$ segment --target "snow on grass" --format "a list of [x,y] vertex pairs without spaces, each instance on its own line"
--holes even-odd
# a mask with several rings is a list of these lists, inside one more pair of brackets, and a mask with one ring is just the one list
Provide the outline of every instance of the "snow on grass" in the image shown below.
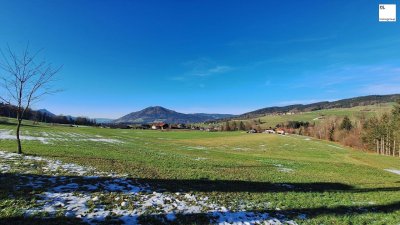
[[203,150],[208,149],[206,147],[202,146],[188,146],[187,149]]
[[199,161],[203,160],[207,160],[207,158],[202,157],[198,157],[193,160]]
[[10,171],[11,167],[7,164],[0,164],[0,172],[2,173],[6,173]]
[[279,172],[290,173],[294,171],[294,170],[290,168],[286,168],[281,164],[274,164],[275,168],[276,167]]
[[[8,130],[0,130],[0,140],[16,140],[16,136],[11,133],[13,132],[12,130],[6,131]],[[49,143],[47,139],[48,138],[40,137],[36,137],[24,135],[21,135],[20,138],[22,140],[35,141],[39,141],[43,143],[43,144],[47,144]]]
[[[21,135],[20,138],[21,140],[34,141],[39,141],[43,143],[44,144],[50,144],[51,142],[66,141],[85,141],[98,142],[114,144],[120,144],[124,143],[123,141],[115,139],[111,139],[103,138],[102,136],[98,135],[92,136],[84,134],[73,133],[61,132],[58,134],[42,132],[39,132],[40,136],[33,136]],[[0,140],[16,140],[16,136],[13,134],[13,130],[0,130]],[[24,133],[27,134],[27,132]]]
[[124,142],[119,140],[113,139],[97,138],[90,138],[86,139],[82,139],[85,141],[85,140],[89,141],[98,142],[115,143],[122,143]]
[[333,148],[342,149],[344,148],[337,146],[329,144],[327,145]]
[[392,169],[383,169],[386,171],[400,175],[400,170]]
[[[227,207],[221,206],[211,201],[206,197],[184,192],[171,193],[154,189],[147,184],[140,183],[123,175],[102,172],[90,167],[85,167],[71,163],[64,163],[58,160],[52,160],[36,156],[26,156],[0,151],[0,168],[3,172],[14,171],[19,180],[16,189],[34,191],[36,202],[35,206],[24,211],[25,216],[32,217],[40,217],[44,215],[54,217],[61,214],[67,217],[79,218],[83,221],[93,225],[103,222],[121,222],[125,224],[138,224],[143,216],[153,216],[161,221],[174,221],[178,219],[178,215],[205,214],[209,219],[211,224],[296,224],[294,221],[279,217],[279,219],[272,217],[267,213],[242,211],[232,211]],[[32,170],[30,174],[25,173],[27,169]]]

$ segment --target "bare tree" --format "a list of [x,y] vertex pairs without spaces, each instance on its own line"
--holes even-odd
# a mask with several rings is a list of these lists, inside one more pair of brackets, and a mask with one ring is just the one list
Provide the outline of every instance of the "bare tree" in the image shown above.
[[22,155],[22,150],[20,136],[20,130],[22,121],[26,111],[28,110],[31,104],[41,99],[43,96],[57,92],[51,84],[54,80],[55,76],[62,67],[54,67],[49,63],[44,60],[36,60],[38,54],[40,50],[32,54],[29,51],[29,45],[27,45],[24,51],[19,56],[8,46],[4,51],[0,49],[2,60],[0,60],[0,67],[4,73],[0,73],[1,83],[4,93],[0,96],[0,100],[17,107],[17,125],[16,136],[18,148],[18,153]]

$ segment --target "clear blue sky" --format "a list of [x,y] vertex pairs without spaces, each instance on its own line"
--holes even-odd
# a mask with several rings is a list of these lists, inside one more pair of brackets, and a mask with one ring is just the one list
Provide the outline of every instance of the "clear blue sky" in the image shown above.
[[[45,48],[44,57],[56,65],[64,65],[56,85],[64,91],[55,95],[47,97],[33,107],[45,108],[55,113],[114,118],[145,107],[159,105],[182,112],[240,113],[268,106],[338,99],[362,95],[400,93],[400,22],[390,23],[378,23],[378,1],[371,0],[335,1],[225,1],[214,0],[206,1],[146,1],[121,0],[95,1],[39,0],[25,1],[1,1],[0,14],[0,44],[3,49],[7,44],[16,49],[21,49],[28,41],[33,49]],[[400,3],[393,0],[386,0],[385,3]]]

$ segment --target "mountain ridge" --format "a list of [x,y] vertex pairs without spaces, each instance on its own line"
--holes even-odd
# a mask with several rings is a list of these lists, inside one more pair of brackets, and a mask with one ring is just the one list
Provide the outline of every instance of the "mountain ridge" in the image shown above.
[[287,113],[292,112],[294,113],[299,112],[303,112],[335,108],[349,108],[357,106],[373,105],[374,104],[393,102],[400,98],[400,94],[392,94],[388,95],[371,95],[355,97],[337,100],[335,101],[324,101],[307,104],[296,104],[284,106],[278,106],[266,107],[242,114],[235,118],[254,118],[268,114],[281,113]]
[[218,114],[196,113],[188,114],[177,112],[173,110],[165,108],[161,106],[151,106],[136,112],[132,112],[113,121],[115,123],[153,123],[157,122],[176,123],[193,123],[204,122],[212,120],[221,119],[230,117],[234,117],[236,115],[226,114]]

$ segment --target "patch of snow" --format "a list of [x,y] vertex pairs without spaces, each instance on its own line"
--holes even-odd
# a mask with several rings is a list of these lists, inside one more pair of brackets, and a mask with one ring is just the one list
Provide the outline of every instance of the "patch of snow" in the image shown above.
[[295,171],[294,170],[290,168],[286,168],[281,164],[274,164],[275,167],[277,167],[277,169],[279,172],[283,172],[288,173]]
[[400,170],[392,169],[383,169],[386,171],[400,175]]
[[[112,139],[100,138],[103,136],[98,135],[92,136],[92,137],[84,134],[61,132],[60,133],[64,135],[62,136],[52,133],[50,134],[45,132],[41,132],[40,134],[45,137],[36,136],[38,137],[34,136],[21,135],[20,138],[21,140],[34,141],[39,141],[43,143],[44,144],[49,144],[51,140],[52,141],[83,141],[102,142],[106,143],[117,144],[124,143],[124,142],[116,139]],[[0,140],[16,140],[16,136],[12,134],[14,130],[0,130]],[[65,137],[66,136],[73,139],[62,138],[63,136]]]
[[[33,164],[47,174],[37,176],[29,174],[18,175],[22,180],[16,187],[20,189],[28,189],[40,193],[35,195],[37,206],[24,211],[26,216],[34,216],[44,212],[52,218],[62,212],[65,217],[78,218],[90,224],[97,224],[109,217],[113,220],[119,220],[125,224],[137,224],[141,215],[148,215],[149,211],[154,212],[150,215],[164,220],[173,221],[177,219],[177,214],[192,214],[205,213],[210,219],[210,224],[296,224],[294,221],[279,217],[279,219],[272,217],[267,213],[242,211],[232,211],[227,207],[221,206],[209,201],[208,197],[201,197],[191,193],[172,193],[155,191],[147,184],[141,184],[123,175],[98,171],[93,168],[70,163],[64,163],[58,160],[51,160],[35,156],[26,156],[0,151],[0,168],[12,169],[16,165],[12,163],[5,166],[4,162],[25,160],[24,165]],[[66,176],[54,176],[56,171],[66,173]],[[102,199],[113,198],[112,203],[103,202]],[[281,164],[278,168],[283,168]],[[129,206],[134,206],[132,210]]]
[[329,144],[328,145],[328,146],[339,149],[344,149],[341,147]]
[[119,140],[113,139],[97,138],[90,138],[86,139],[81,139],[84,140],[96,142],[100,142],[113,143],[122,143],[124,142]]
[[199,161],[203,160],[207,160],[207,158],[202,157],[198,157],[193,160]]
[[0,172],[2,173],[6,173],[10,171],[11,169],[10,165],[6,164],[0,164]]
[[[35,141],[39,141],[43,143],[43,144],[47,144],[49,143],[47,139],[48,138],[40,137],[36,137],[24,135],[20,135],[20,139],[22,140]],[[12,135],[12,130],[7,131],[5,130],[0,130],[0,139],[3,140],[16,140],[16,135]]]
[[295,171],[293,169],[287,168],[279,168],[277,169],[280,173],[281,172],[289,173]]
[[191,149],[201,150],[208,149],[206,147],[202,146],[190,146],[186,148]]

